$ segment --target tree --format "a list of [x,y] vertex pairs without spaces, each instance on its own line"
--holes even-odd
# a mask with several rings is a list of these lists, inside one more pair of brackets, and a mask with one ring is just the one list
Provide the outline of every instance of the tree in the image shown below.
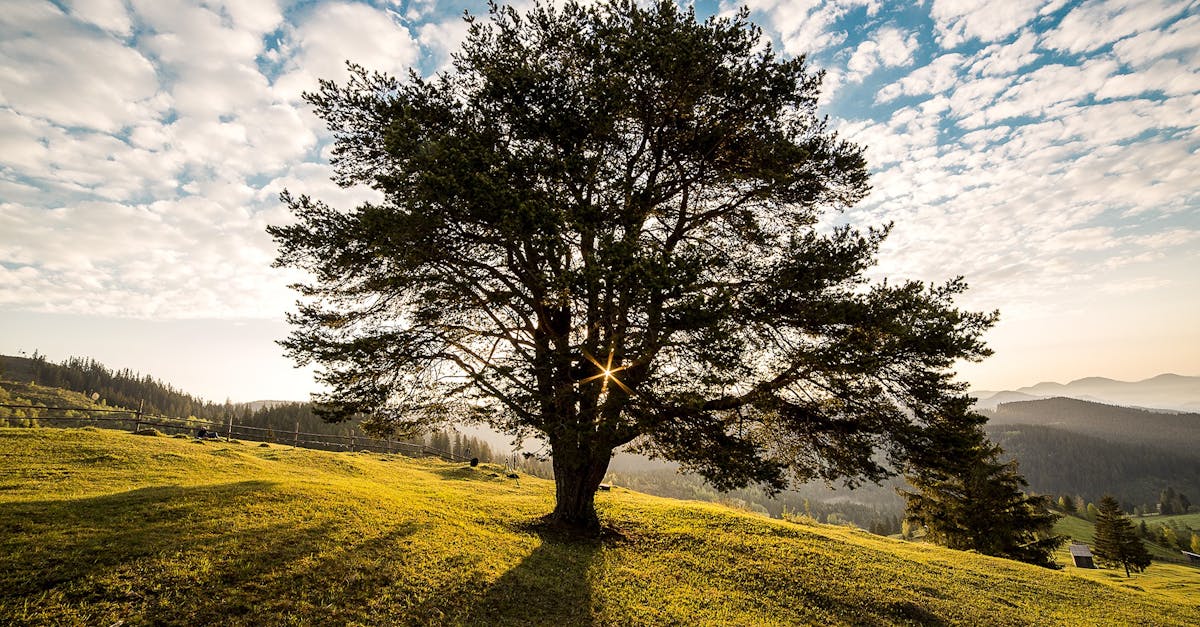
[[1104,495],[1099,504],[1095,527],[1093,552],[1098,560],[1104,564],[1124,566],[1128,578],[1131,570],[1141,573],[1151,564],[1151,557],[1142,542],[1137,536],[1131,523],[1124,515],[1117,500],[1109,495]]
[[1161,492],[1158,507],[1159,513],[1163,515],[1185,514],[1190,507],[1190,500],[1182,493],[1176,491],[1169,486]]
[[1172,487],[1169,486],[1161,492],[1158,504],[1158,510],[1161,515],[1171,515],[1179,513],[1175,511],[1175,502],[1177,499],[1177,495]]
[[1061,511],[1068,514],[1072,514],[1077,512],[1077,508],[1076,506],[1074,496],[1064,494],[1059,497],[1058,501],[1058,505]]
[[318,362],[329,392],[318,397],[331,420],[365,412],[411,426],[476,420],[514,434],[541,437],[551,449],[556,487],[555,522],[595,528],[594,499],[614,450],[627,444],[703,475],[719,490],[759,483],[770,491],[811,479],[879,480],[923,442],[922,426],[930,417],[968,405],[964,384],[952,381],[953,362],[989,354],[979,337],[996,315],[959,311],[952,302],[965,283],[869,282],[864,278],[890,228],[821,227],[823,215],[854,205],[869,191],[862,148],[839,139],[815,113],[821,75],[808,70],[804,57],[781,59],[744,13],[701,21],[669,0],[643,7],[631,0],[608,0],[595,5],[534,6],[527,14],[495,6],[488,21],[474,20],[452,70],[427,80],[413,74],[402,80],[354,67],[347,85],[324,81],[306,98],[335,136],[332,162],[340,185],[371,185],[382,198],[344,212],[307,197],[282,194],[297,222],[268,228],[280,246],[277,264],[311,272],[289,339],[281,343],[300,363]]
[[1178,534],[1175,528],[1169,525],[1162,525],[1159,530],[1159,543],[1170,549],[1176,548],[1179,542]]
[[967,550],[1053,568],[1052,553],[1066,541],[1066,537],[1054,534],[1053,527],[1060,516],[1048,510],[1054,502],[1050,496],[1025,494],[1027,483],[1018,472],[1016,460],[1001,462],[1002,449],[988,440],[982,428],[984,417],[969,414],[961,419],[945,419],[931,426],[933,446],[911,459],[912,467],[905,477],[917,491],[897,490],[906,502],[906,520],[924,527],[929,541],[954,549]]
[[1200,554],[1200,534],[1194,532],[1191,534],[1190,545],[1190,551],[1194,553]]

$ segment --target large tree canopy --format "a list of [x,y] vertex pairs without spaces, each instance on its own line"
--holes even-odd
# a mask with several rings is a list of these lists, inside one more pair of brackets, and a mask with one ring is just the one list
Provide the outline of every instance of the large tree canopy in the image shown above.
[[979,338],[995,315],[960,312],[951,301],[966,285],[874,282],[864,279],[889,228],[828,227],[822,219],[859,201],[869,191],[862,149],[837,138],[815,111],[821,75],[775,53],[745,15],[701,21],[669,0],[644,8],[629,0],[613,0],[596,5],[536,6],[526,13],[496,6],[487,21],[475,20],[451,70],[427,80],[413,74],[402,80],[353,67],[348,84],[325,82],[307,98],[335,136],[333,163],[339,184],[373,186],[384,199],[345,211],[284,193],[297,223],[269,228],[281,248],[277,264],[308,270],[312,276],[285,346],[298,361],[319,363],[330,392],[318,398],[334,416],[366,412],[379,425],[419,426],[449,420],[481,420],[508,431],[540,435],[551,447],[557,487],[556,519],[569,524],[595,525],[593,496],[615,448],[629,443],[702,474],[720,489],[756,483],[778,490],[792,480],[882,478],[888,464],[925,443],[921,426],[934,415],[961,414],[967,400],[949,370],[956,359],[979,359],[987,353]]

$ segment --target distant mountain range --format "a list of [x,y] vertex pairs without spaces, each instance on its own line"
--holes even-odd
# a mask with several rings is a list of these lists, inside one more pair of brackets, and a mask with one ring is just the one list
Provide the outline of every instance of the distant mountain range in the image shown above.
[[997,391],[972,391],[978,409],[993,410],[999,405],[1005,403],[1063,397],[1113,405],[1179,412],[1200,412],[1200,376],[1185,376],[1174,374],[1163,374],[1143,381],[1128,382],[1099,377],[1088,377],[1067,383],[1045,382],[1015,390]]

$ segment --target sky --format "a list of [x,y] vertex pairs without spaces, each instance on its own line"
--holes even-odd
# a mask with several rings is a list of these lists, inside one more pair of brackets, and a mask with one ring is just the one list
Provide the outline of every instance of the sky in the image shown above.
[[[372,196],[366,189],[340,189],[329,180],[329,135],[300,96],[321,78],[344,79],[344,59],[393,74],[442,71],[466,32],[462,13],[486,14],[485,2],[364,1],[7,0],[0,14],[0,354],[40,353],[57,362],[75,354],[151,375],[209,400],[304,399],[315,389],[311,370],[295,368],[275,343],[289,332],[283,316],[294,307],[293,273],[270,267],[276,251],[264,228],[290,220],[277,195],[285,188],[347,209]],[[996,390],[1097,375],[1133,381],[1167,372],[1200,376],[1200,1],[928,0],[923,2],[750,0],[750,17],[784,56],[804,55],[825,73],[821,109],[841,136],[864,145],[872,174],[872,195],[836,220],[863,226],[895,222],[873,276],[941,282],[960,275],[973,287],[959,302],[968,309],[1001,311],[1001,322],[986,336],[995,356],[958,369],[973,388]],[[737,10],[734,2],[696,2],[700,16]]]

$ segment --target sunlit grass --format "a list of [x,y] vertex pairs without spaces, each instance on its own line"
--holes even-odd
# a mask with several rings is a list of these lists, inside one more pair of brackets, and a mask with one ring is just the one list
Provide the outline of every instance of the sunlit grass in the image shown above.
[[535,524],[551,508],[553,485],[530,477],[509,480],[500,469],[362,453],[331,453],[253,444],[217,443],[94,430],[0,429],[0,624],[419,624],[977,624],[1200,624],[1193,594],[1200,582],[1194,568],[1117,580],[1107,571],[1056,571],[884,538],[841,527],[793,524],[712,505],[650,497],[618,488],[597,497],[609,531],[600,538],[569,538]]

